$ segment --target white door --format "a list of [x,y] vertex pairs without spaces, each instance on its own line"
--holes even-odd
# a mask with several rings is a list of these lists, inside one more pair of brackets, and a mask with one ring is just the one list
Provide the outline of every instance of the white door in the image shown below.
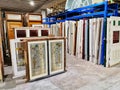
[[81,21],[78,21],[77,34],[77,38],[76,51],[76,55],[78,58],[82,58],[82,44],[83,30],[83,20],[79,20]]
[[90,22],[89,29],[90,29],[89,32],[89,59],[92,63],[93,62],[93,58],[94,48],[94,31],[95,21],[94,20],[96,19],[90,19],[89,24]]
[[69,53],[70,55],[74,55],[74,51],[75,47],[74,49],[75,45],[75,35],[76,27],[75,26],[76,22],[74,21],[70,21],[70,29],[69,27],[70,33],[70,39],[69,44],[70,48]]
[[12,62],[13,76],[13,78],[17,78],[23,76],[25,76],[26,72],[25,71],[25,60],[24,47],[22,47],[26,44],[24,43],[18,39],[12,39],[11,38],[10,43],[11,56]]
[[69,51],[69,21],[65,21],[65,37],[67,38],[66,41],[66,53],[70,52]]
[[111,18],[107,19],[107,46],[106,61],[106,66],[109,67],[114,65],[120,63],[120,17],[109,17]]

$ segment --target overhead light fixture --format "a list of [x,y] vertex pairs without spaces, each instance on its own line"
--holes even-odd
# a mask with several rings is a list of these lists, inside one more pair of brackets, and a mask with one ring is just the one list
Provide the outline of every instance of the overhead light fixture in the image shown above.
[[34,6],[35,5],[34,1],[31,1],[28,3],[32,6]]

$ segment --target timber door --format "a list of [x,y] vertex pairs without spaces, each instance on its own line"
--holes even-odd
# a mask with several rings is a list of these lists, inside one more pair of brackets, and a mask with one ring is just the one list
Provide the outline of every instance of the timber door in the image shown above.
[[114,65],[120,63],[120,17],[111,17],[107,19],[107,46],[106,61],[106,66],[109,67]]
[[8,30],[8,39],[14,39],[15,38],[14,33],[14,28],[18,27],[22,27],[22,25],[23,27],[22,22],[7,22]]

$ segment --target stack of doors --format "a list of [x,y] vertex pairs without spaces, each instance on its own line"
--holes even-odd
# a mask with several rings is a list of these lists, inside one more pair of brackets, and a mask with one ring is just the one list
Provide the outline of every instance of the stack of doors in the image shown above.
[[[111,18],[107,18],[107,22],[105,23],[105,19],[101,18],[83,19],[76,22],[74,21],[66,21],[65,24],[65,34],[64,34],[67,38],[66,44],[67,52],[72,55],[74,55],[85,60],[91,61],[92,62],[96,64],[101,64],[101,62],[104,62],[104,65],[107,67],[109,67],[117,64],[120,63],[120,57],[119,59],[120,53],[120,39],[120,30],[119,32],[120,24],[120,17],[109,17]],[[106,37],[107,35],[106,49],[105,54],[106,52],[106,58],[103,59],[105,60],[101,60],[102,54],[103,51],[104,53],[104,49],[101,47],[103,44],[102,39],[102,35],[104,31],[103,31],[104,29],[102,28],[107,28],[107,32]],[[105,25],[107,23],[107,27],[102,26]],[[77,28],[75,26],[76,24]],[[77,31],[77,35],[76,33]],[[74,53],[75,51],[75,55]]]
[[103,28],[103,18],[97,18],[89,19],[85,18],[87,19],[83,19],[76,22],[77,21],[66,21],[65,24],[65,35],[67,38],[67,50],[69,54],[74,55],[78,57],[92,62],[96,64],[100,64],[101,50],[101,44]]

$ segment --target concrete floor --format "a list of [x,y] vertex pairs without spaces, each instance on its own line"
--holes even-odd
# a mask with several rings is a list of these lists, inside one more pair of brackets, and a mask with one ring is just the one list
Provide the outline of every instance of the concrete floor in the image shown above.
[[67,55],[67,72],[48,78],[32,82],[24,83],[24,80],[22,79],[18,79],[10,81],[9,80],[3,83],[0,83],[0,90],[120,90],[120,67],[119,65],[111,68],[106,68],[102,66],[93,64],[92,62],[84,61],[86,60],[81,60],[73,56]]

